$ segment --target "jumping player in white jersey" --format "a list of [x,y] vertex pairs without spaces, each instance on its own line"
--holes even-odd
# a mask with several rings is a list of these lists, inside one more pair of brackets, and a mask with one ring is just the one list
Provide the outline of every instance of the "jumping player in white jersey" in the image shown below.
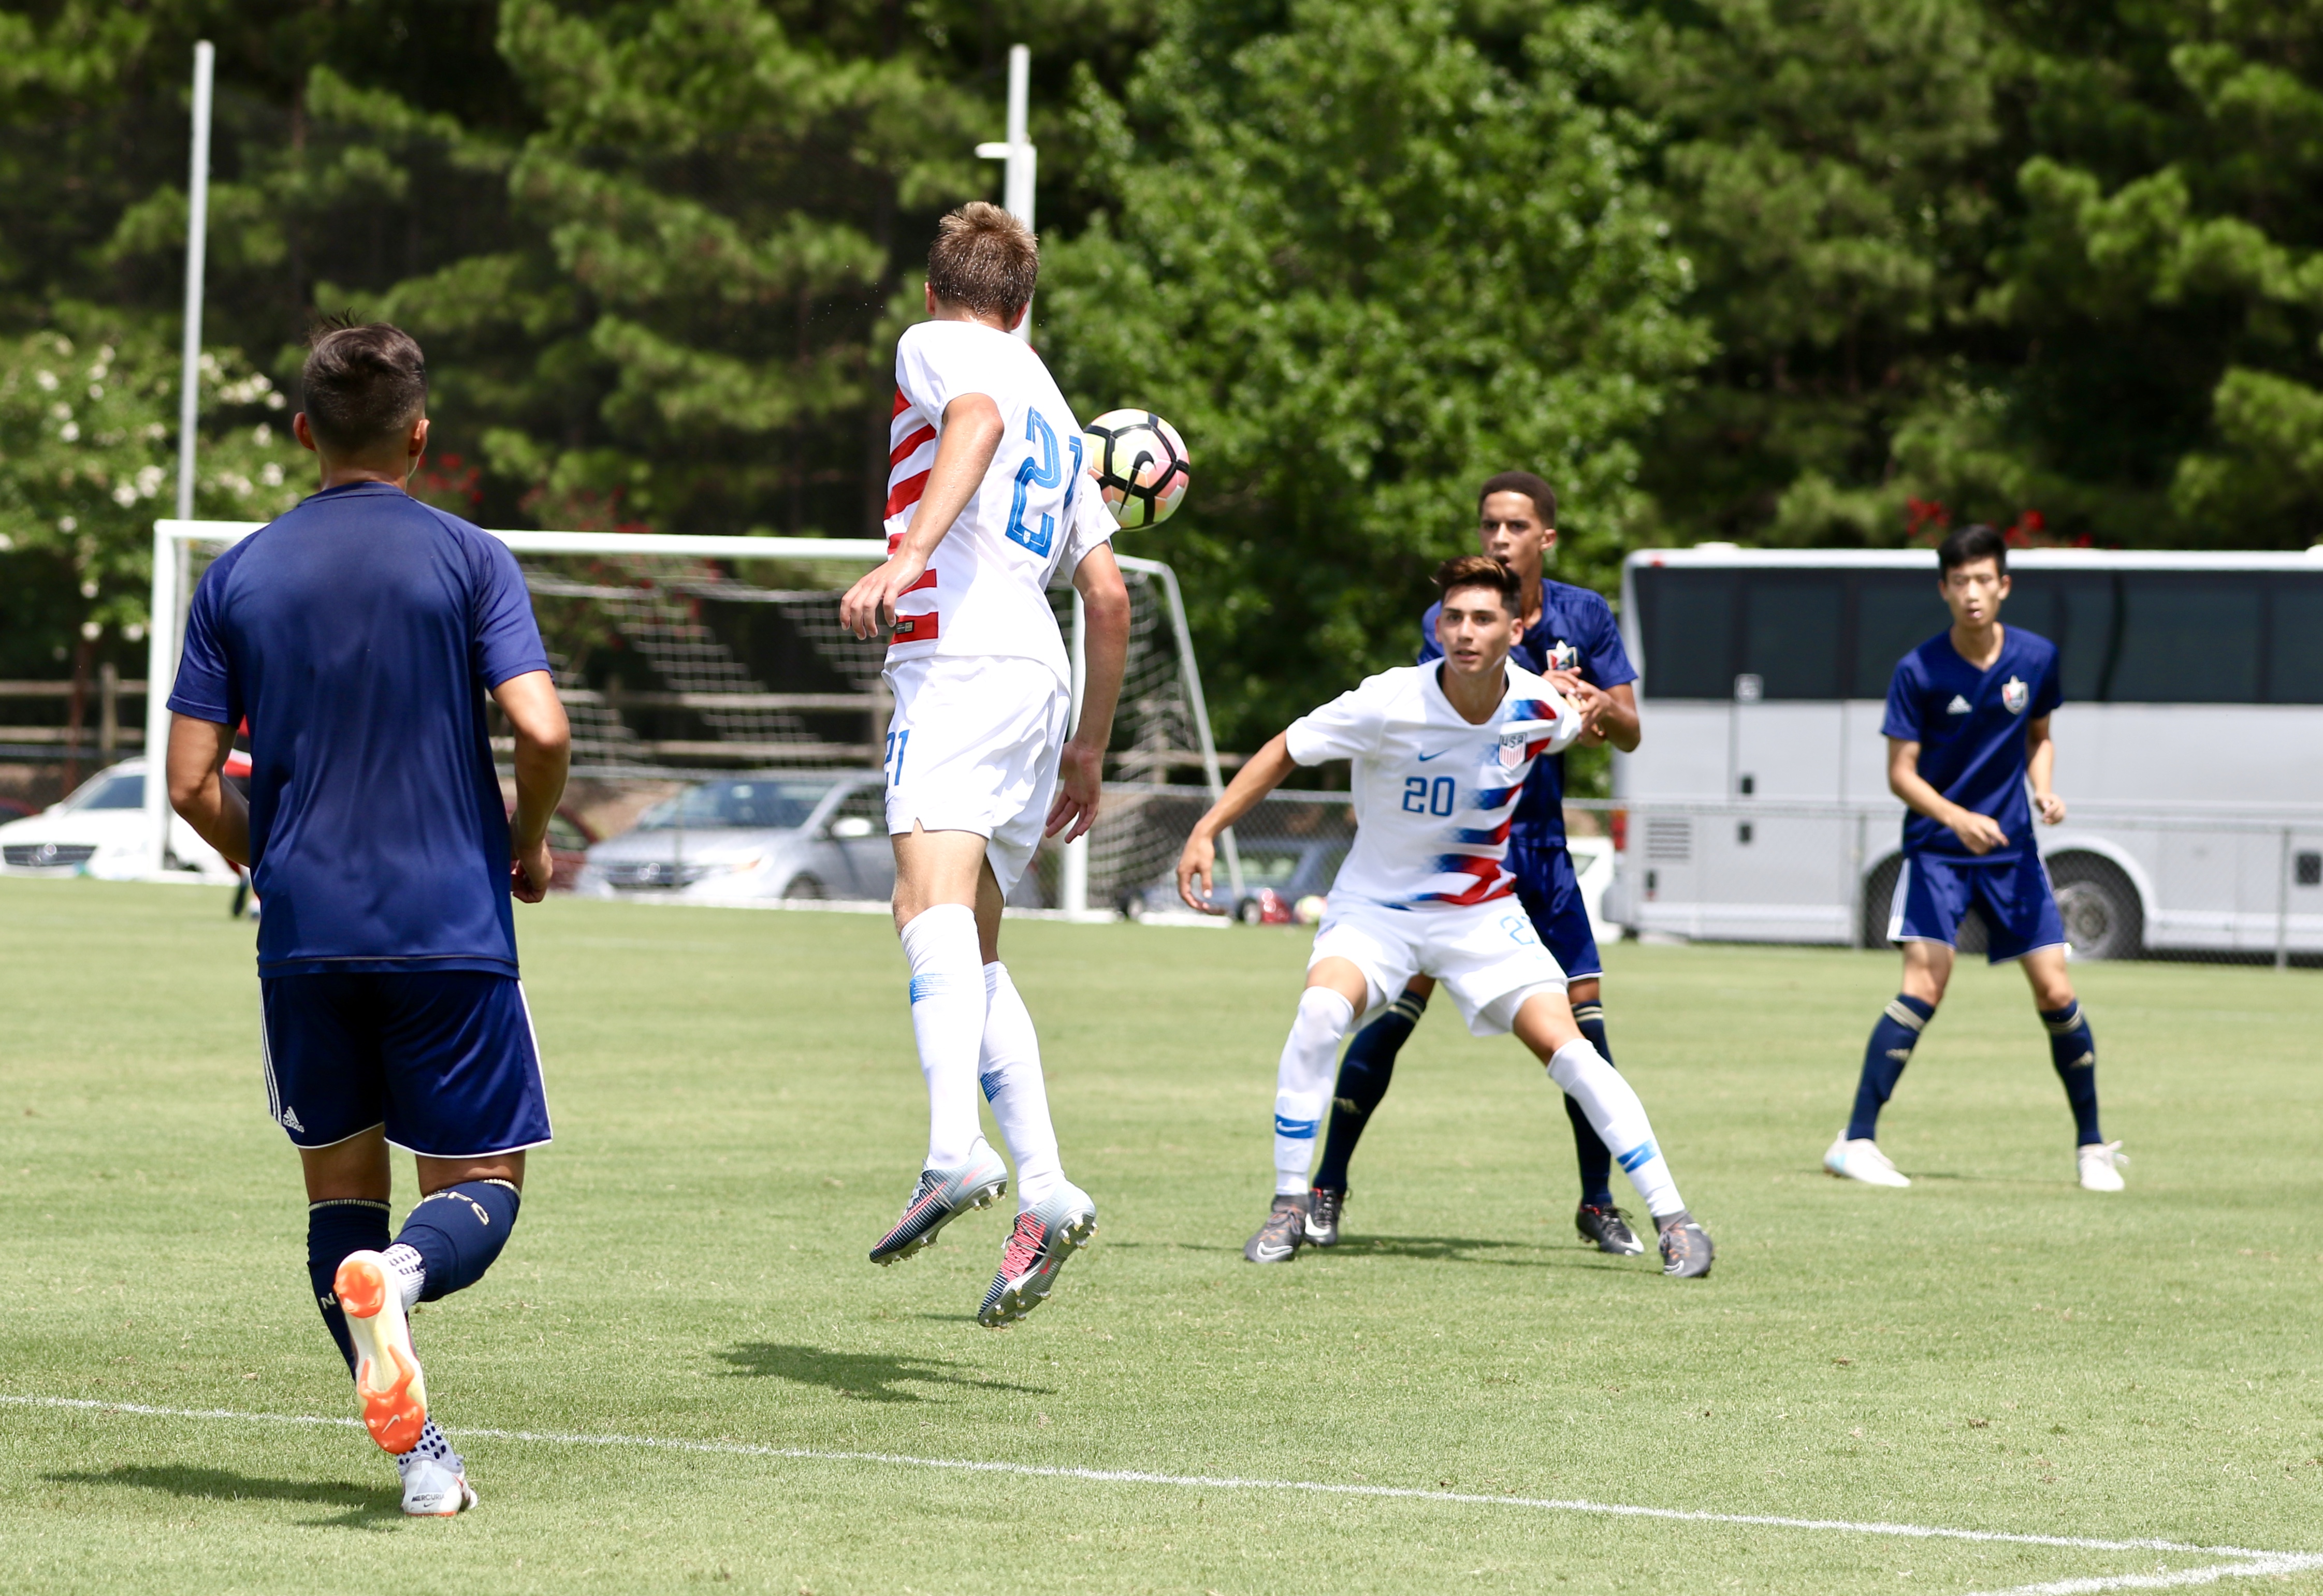
[[[893,909],[911,971],[911,1014],[932,1110],[924,1165],[900,1219],[868,1255],[883,1266],[926,1247],[950,1220],[1005,1193],[1008,1169],[982,1136],[976,1098],[979,1082],[1015,1161],[1020,1213],[978,1317],[987,1326],[1013,1323],[1046,1298],[1065,1260],[1094,1233],[1096,1206],[1062,1172],[1033,1023],[996,949],[1002,907],[1045,835],[1081,836],[1096,819],[1102,767],[1127,651],[1129,600],[1108,542],[1116,525],[1083,470],[1081,429],[1041,361],[1012,331],[1028,312],[1039,266],[1034,236],[1003,209],[977,201],[944,217],[929,257],[925,321],[899,340],[886,516],[889,557],[844,595],[841,621],[859,638],[892,627],[885,678],[895,702],[886,747],[886,810],[897,871]],[[1045,590],[1055,574],[1069,574],[1087,606],[1085,696],[1070,741],[1070,668]]]
[[1315,1134],[1330,1092],[1339,1044],[1359,1014],[1392,1000],[1414,976],[1431,976],[1449,990],[1475,1036],[1513,1033],[1545,1063],[1551,1080],[1578,1103],[1655,1217],[1666,1274],[1706,1275],[1714,1257],[1711,1240],[1685,1207],[1636,1093],[1580,1032],[1566,996],[1566,976],[1538,940],[1506,863],[1512,817],[1535,761],[1567,748],[1583,730],[1585,717],[1546,679],[1509,663],[1521,610],[1521,582],[1512,568],[1487,555],[1466,555],[1438,567],[1440,663],[1385,671],[1294,723],[1251,758],[1218,803],[1197,823],[1178,863],[1178,888],[1189,906],[1207,909],[1217,833],[1244,814],[1298,766],[1352,758],[1357,839],[1336,876],[1308,965],[1308,983],[1279,1063],[1275,1120],[1276,1193],[1267,1221],[1244,1249],[1252,1262],[1291,1262],[1305,1238]]

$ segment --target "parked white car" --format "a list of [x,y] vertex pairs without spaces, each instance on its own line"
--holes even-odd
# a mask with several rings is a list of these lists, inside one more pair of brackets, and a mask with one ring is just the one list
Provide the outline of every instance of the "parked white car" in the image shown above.
[[[49,810],[0,826],[0,875],[21,876],[61,876],[80,875],[115,879],[142,876],[148,867],[144,804],[147,761],[136,757],[106,767]],[[235,878],[233,867],[173,813],[170,824],[171,867],[225,883]]]

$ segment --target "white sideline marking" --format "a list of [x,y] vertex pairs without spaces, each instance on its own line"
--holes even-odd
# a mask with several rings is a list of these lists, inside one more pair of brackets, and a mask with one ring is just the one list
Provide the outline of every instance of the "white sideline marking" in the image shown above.
[[[552,1445],[615,1447],[822,1462],[877,1463],[904,1467],[1222,1491],[1298,1491],[1326,1495],[1490,1506],[1620,1517],[2094,1551],[2150,1551],[2224,1556],[2241,1561],[2169,1573],[2099,1576],[2018,1586],[1981,1596],[2080,1596],[2085,1592],[2208,1584],[2222,1579],[2323,1570],[2323,1555],[2190,1544],[2158,1539],[2111,1539],[2011,1533],[1886,1522],[1803,1518],[1372,1485],[1190,1475],[777,1446],[755,1444],[601,1435],[461,1427],[459,1437]],[[311,1426],[361,1427],[358,1418],[221,1409],[186,1409],[91,1399],[0,1394],[0,1405],[121,1413],[151,1417]]]

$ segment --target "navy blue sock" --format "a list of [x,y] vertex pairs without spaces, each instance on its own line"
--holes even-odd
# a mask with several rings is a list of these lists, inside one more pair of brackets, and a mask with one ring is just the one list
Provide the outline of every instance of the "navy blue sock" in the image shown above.
[[419,1300],[433,1302],[481,1280],[505,1245],[515,1224],[520,1200],[519,1189],[502,1180],[462,1182],[430,1194],[410,1212],[395,1241],[418,1252],[427,1272]]
[[1934,1005],[1901,993],[1887,1004],[1868,1043],[1852,1117],[1845,1133],[1850,1140],[1874,1140],[1878,1114],[1890,1097],[1924,1026],[1934,1014]]
[[[1558,1094],[1572,1125],[1582,1192],[1582,1205],[1609,1209],[1614,1205],[1610,1185],[1611,1153],[1594,1131],[1578,1100],[1569,1094]],[[1586,1002],[1574,1006],[1574,1016],[1580,1032],[1609,1065],[1612,1064],[1601,1003]]]
[[335,1295],[335,1278],[340,1263],[349,1255],[359,1251],[383,1251],[389,1244],[389,1203],[363,1199],[330,1199],[309,1204],[308,1227],[308,1260],[311,1285],[325,1324],[353,1374],[355,1356],[344,1315]]
[[2040,1011],[2040,1017],[2049,1032],[2053,1066],[2062,1083],[2076,1123],[2078,1143],[2084,1145],[2101,1142],[2096,1077],[2096,1053],[2092,1032],[2077,999],[2061,1009]]
[[1348,1165],[1372,1114],[1390,1087],[1397,1056],[1424,1012],[1428,999],[1407,992],[1400,995],[1378,1019],[1360,1031],[1348,1048],[1340,1064],[1324,1152],[1312,1183],[1318,1188],[1343,1192],[1347,1189]]

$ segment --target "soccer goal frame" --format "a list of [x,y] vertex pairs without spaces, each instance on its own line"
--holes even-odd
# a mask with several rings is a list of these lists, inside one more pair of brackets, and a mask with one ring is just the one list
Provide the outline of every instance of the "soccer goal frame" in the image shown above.
[[[169,876],[169,811],[165,768],[170,713],[167,706],[181,653],[197,547],[221,551],[262,528],[265,523],[164,518],[154,521],[148,638],[145,816],[149,873]],[[494,529],[489,532],[519,555],[584,555],[750,561],[830,561],[858,564],[867,570],[887,557],[883,540]],[[1143,573],[1160,586],[1177,653],[1180,678],[1206,784],[1215,800],[1225,788],[1180,585],[1167,563],[1116,554],[1124,571]],[[1088,852],[1087,837],[1062,849],[1060,906],[1068,915],[1088,913]],[[1086,667],[1084,607],[1077,591],[1073,596],[1070,640],[1075,720],[1084,692]],[[1222,839],[1226,872],[1237,902],[1243,891],[1240,862],[1230,830]]]

